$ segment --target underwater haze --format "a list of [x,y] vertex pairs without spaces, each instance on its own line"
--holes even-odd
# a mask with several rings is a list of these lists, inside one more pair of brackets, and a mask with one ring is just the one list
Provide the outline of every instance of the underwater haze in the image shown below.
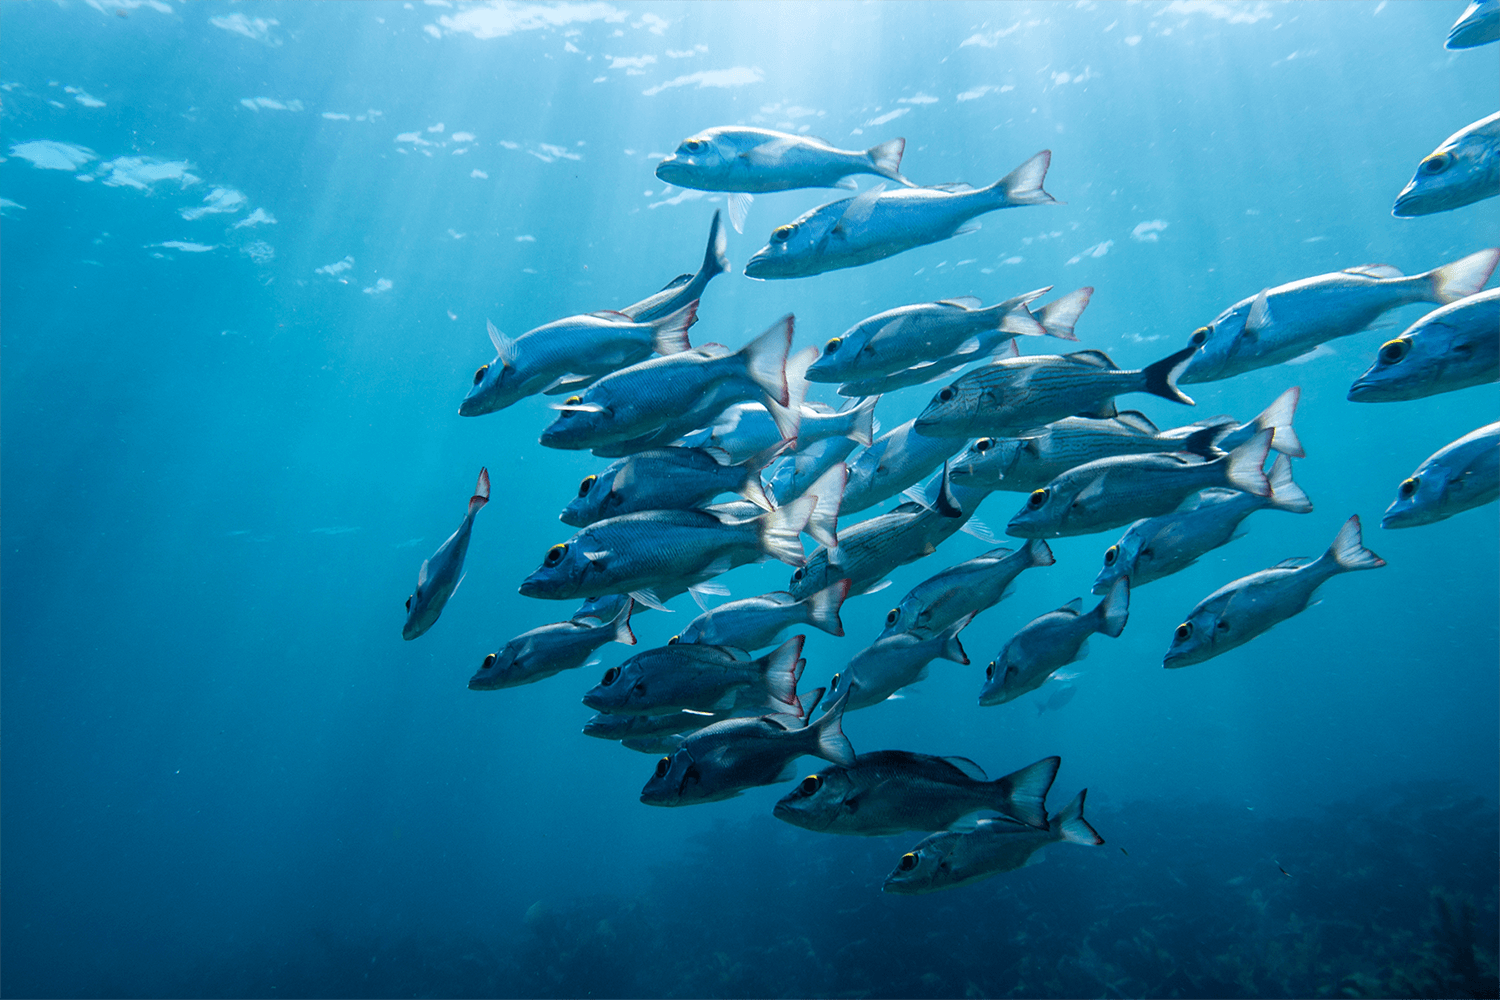
[[[912,302],[1095,288],[1072,343],[1025,343],[1027,354],[1099,349],[1129,370],[1163,359],[1227,307],[1268,287],[1373,262],[1418,274],[1498,243],[1500,199],[1410,219],[1390,211],[1419,161],[1457,130],[1496,111],[1497,49],[1445,50],[1461,2],[824,3],[183,3],[172,0],[67,0],[0,6],[0,235],[1,834],[0,991],[9,996],[1496,996],[1500,530],[1494,503],[1414,529],[1382,530],[1381,514],[1428,455],[1500,415],[1496,383],[1394,404],[1345,399],[1382,344],[1435,307],[1409,304],[1306,358],[1185,388],[1196,407],[1138,394],[1120,400],[1166,428],[1225,413],[1246,421],[1298,385],[1296,477],[1315,511],[1252,514],[1240,539],[1133,593],[1128,626],[1038,692],[993,708],[976,703],[986,665],[1020,626],[1089,592],[1117,530],[1048,540],[1057,558],[961,633],[971,664],[935,661],[928,678],[842,722],[853,748],[967,756],[995,777],[1060,754],[1054,812],[1082,789],[1103,846],[1052,845],[1041,864],[922,898],[882,893],[883,880],[923,834],[858,839],[807,832],[772,817],[790,782],[683,809],[640,803],[657,758],[583,735],[583,695],[607,668],[678,633],[700,611],[688,594],[632,618],[638,646],[604,645],[590,665],[512,690],[467,689],[486,654],[577,607],[517,593],[552,545],[576,533],[556,516],[608,459],[539,445],[557,398],[537,395],[483,417],[457,414],[477,368],[495,357],[485,321],[512,337],[563,316],[624,307],[699,266],[711,218],[728,196],[663,184],[653,170],[685,138],[713,126],[756,125],[860,150],[904,136],[903,174],[917,184],[991,184],[1041,150],[1052,150],[1044,187],[1060,202],[983,215],[979,231],[817,277],[759,282],[742,271],[775,227],[848,192],[812,188],[757,195],[688,336],[737,348],[793,312],[796,348],[819,347],[869,315]],[[1309,610],[1213,661],[1163,670],[1174,628],[1217,587],[1293,556],[1318,556],[1354,514],[1386,567],[1331,580]],[[843,639],[808,628],[802,686],[822,686],[883,629],[887,611],[921,580],[999,544],[963,532],[842,609]],[[492,478],[457,591],[427,635],[403,642],[404,605],[421,565],[459,524],[481,466]],[[793,568],[769,561],[721,577],[735,599],[786,588]],[[886,431],[918,415],[943,382],[887,393],[874,411]],[[974,515],[999,537],[1026,494],[994,492]],[[891,507],[898,498],[840,520],[840,530]],[[833,385],[814,383],[809,398],[839,406]]]

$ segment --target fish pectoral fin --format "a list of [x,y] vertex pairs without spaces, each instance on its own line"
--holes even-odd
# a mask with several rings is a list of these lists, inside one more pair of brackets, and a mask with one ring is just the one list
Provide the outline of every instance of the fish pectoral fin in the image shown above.
[[740,157],[755,166],[771,166],[778,165],[787,152],[796,146],[800,140],[796,138],[784,138],[772,139],[740,154]]
[[1074,499],[1075,503],[1091,500],[1104,494],[1107,475],[1099,475],[1083,490],[1078,493]]
[[561,404],[550,404],[551,409],[567,412],[577,411],[578,412],[601,413],[607,412],[607,408],[600,404],[596,403],[586,403],[568,404],[565,403]]
[[854,191],[858,189],[853,175],[840,178],[833,186],[839,189]]
[[886,189],[887,185],[882,182],[875,185],[851,199],[834,229],[841,230],[864,223],[870,216],[879,197]]
[[419,575],[417,583],[417,589],[420,590],[426,583],[428,579],[431,559],[427,559],[423,561],[419,570]]
[[735,192],[728,195],[728,209],[731,225],[737,233],[743,233],[743,226],[750,207],[754,199],[752,194],[745,192]]
[[964,235],[979,231],[981,228],[981,223],[976,220],[971,220],[956,228],[951,235],[956,236]]
[[860,596],[873,594],[885,589],[891,585],[890,579],[885,579],[861,591]]
[[654,592],[649,590],[630,591],[629,596],[641,605],[654,610],[670,613],[672,609],[665,607]]
[[1256,335],[1274,322],[1268,301],[1268,289],[1263,289],[1256,297],[1245,322],[1244,330],[1247,334]]

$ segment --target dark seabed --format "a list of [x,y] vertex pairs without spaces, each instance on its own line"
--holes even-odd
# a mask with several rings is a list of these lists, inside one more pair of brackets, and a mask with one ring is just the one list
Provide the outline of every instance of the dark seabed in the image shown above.
[[[1097,348],[1128,369],[1163,359],[1225,308],[1270,286],[1373,262],[1418,274],[1500,242],[1500,198],[1418,218],[1393,218],[1391,205],[1424,156],[1497,105],[1497,47],[1443,48],[1463,3],[1154,1],[1130,4],[262,3],[71,0],[0,6],[0,589],[0,992],[7,996],[1497,996],[1497,886],[1500,882],[1500,523],[1494,503],[1427,526],[1386,531],[1380,515],[1427,456],[1500,414],[1495,383],[1396,404],[1345,399],[1380,347],[1433,307],[1409,304],[1310,357],[1187,388],[1195,408],[1137,394],[1121,400],[1166,428],[1225,413],[1247,421],[1290,385],[1301,386],[1295,475],[1316,510],[1252,514],[1242,538],[1133,593],[1128,627],[1064,670],[1077,695],[1042,713],[1054,686],[994,708],[976,705],[985,666],[1022,624],[1083,595],[1122,529],[1050,541],[1057,558],[961,634],[972,664],[934,662],[931,677],[844,721],[853,747],[972,757],[994,777],[1060,754],[1053,812],[1084,788],[1102,846],[1051,845],[1037,865],[929,896],[883,894],[882,880],[923,834],[869,839],[812,834],[771,816],[788,783],[685,809],[652,809],[638,799],[657,759],[582,735],[582,694],[628,655],[664,643],[699,612],[688,595],[633,618],[638,647],[603,646],[596,664],[509,691],[466,690],[486,653],[578,606],[516,593],[551,545],[575,533],[555,516],[607,459],[541,447],[550,396],[473,419],[456,414],[477,367],[494,358],[485,320],[513,337],[556,318],[635,303],[701,262],[709,220],[726,198],[657,181],[654,166],[697,130],[735,124],[807,133],[853,150],[904,136],[903,174],[920,184],[990,184],[1043,148],[1053,151],[1045,186],[1063,204],[985,214],[980,231],[816,278],[759,282],[740,273],[774,228],[845,191],[758,194],[689,336],[739,347],[790,311],[800,351],[902,303],[1095,288],[1073,344],[1026,343],[1027,353]],[[1179,671],[1161,669],[1174,629],[1197,602],[1230,580],[1326,547],[1351,513],[1386,567],[1333,579],[1309,610],[1229,653]],[[1000,543],[960,533],[842,609],[844,639],[808,629],[803,690],[823,685],[882,630],[886,613],[918,581]],[[481,465],[494,492],[475,519],[465,582],[428,635],[399,638],[417,569],[458,524]],[[919,414],[943,381],[884,395],[874,413],[886,431]],[[769,562],[722,577],[736,599],[786,587],[791,567]],[[976,514],[998,536],[1026,497],[997,491]]]

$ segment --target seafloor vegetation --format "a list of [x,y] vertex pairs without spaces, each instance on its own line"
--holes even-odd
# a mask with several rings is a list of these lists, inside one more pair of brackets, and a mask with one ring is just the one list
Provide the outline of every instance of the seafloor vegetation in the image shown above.
[[1091,817],[1109,843],[1097,850],[1055,844],[1045,863],[963,889],[921,897],[885,896],[878,887],[903,845],[894,841],[818,837],[766,819],[712,829],[684,857],[658,860],[646,898],[558,898],[537,901],[515,924],[464,937],[438,933],[368,939],[331,929],[153,971],[148,982],[103,972],[87,992],[124,996],[146,992],[209,996],[904,997],[1497,997],[1497,814],[1494,804],[1432,783],[1331,804],[1316,818],[1279,818],[1228,804],[1146,803],[1098,807]]

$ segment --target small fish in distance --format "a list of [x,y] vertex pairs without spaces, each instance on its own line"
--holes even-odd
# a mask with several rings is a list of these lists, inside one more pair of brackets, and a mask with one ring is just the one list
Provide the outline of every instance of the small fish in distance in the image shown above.
[[403,639],[410,640],[419,637],[435,624],[446,603],[461,582],[463,565],[469,543],[475,515],[489,501],[490,483],[487,469],[481,468],[474,492],[469,501],[465,516],[459,527],[420,568],[416,589],[406,602],[407,619],[403,627]]

